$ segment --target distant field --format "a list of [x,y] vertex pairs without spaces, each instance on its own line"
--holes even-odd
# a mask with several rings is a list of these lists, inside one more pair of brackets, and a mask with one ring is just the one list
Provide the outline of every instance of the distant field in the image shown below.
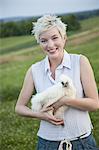
[[33,36],[19,36],[21,37],[16,37],[2,38],[1,41],[1,45],[0,52],[1,56],[3,54],[5,54],[17,51],[28,48],[33,47],[35,44],[36,46],[36,41],[35,41]]
[[[39,46],[37,44],[33,36],[22,36],[20,37],[16,37],[6,38],[0,39],[1,44],[0,53],[0,86],[0,99],[0,150],[34,150],[37,141],[37,137],[36,134],[38,129],[39,123],[39,121],[20,117],[15,114],[14,111],[15,104],[19,94],[19,92],[21,88],[25,74],[30,65],[40,60],[45,56],[43,52]],[[87,56],[89,58],[93,68],[97,85],[97,86],[99,90],[99,26],[99,17],[94,18],[82,21],[81,22],[82,29],[72,34],[68,37],[68,42],[66,48],[67,52],[74,53],[83,54]],[[93,132],[96,138],[96,140],[99,146],[99,111],[96,112],[92,112],[90,113],[92,120],[93,125],[94,123],[94,128]]]
[[99,17],[95,17],[91,18],[90,20],[90,18],[83,21],[81,21],[81,25],[82,29],[81,28],[82,31],[91,30],[99,26]]

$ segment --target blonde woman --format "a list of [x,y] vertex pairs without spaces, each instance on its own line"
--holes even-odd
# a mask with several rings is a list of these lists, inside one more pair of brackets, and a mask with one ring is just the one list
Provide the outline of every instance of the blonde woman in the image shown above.
[[[41,120],[40,127],[38,133],[38,143],[37,150],[66,150],[64,149],[71,150],[93,150],[97,150],[95,140],[92,134],[92,125],[88,111],[94,111],[99,109],[99,105],[98,94],[96,85],[93,72],[90,64],[88,60],[85,56],[76,54],[70,54],[65,51],[64,47],[67,41],[67,37],[66,32],[67,25],[62,22],[61,19],[53,15],[45,15],[37,20],[37,21],[33,26],[32,32],[45,53],[46,53],[46,57],[42,60],[32,65],[27,71],[23,86],[18,99],[15,110],[17,114],[24,116],[33,118],[37,118]],[[38,93],[43,91],[49,87],[53,86],[58,81],[60,74],[65,74],[69,76],[72,80],[76,88],[77,93],[75,99],[67,99],[64,97],[60,99],[50,107],[43,109],[39,112],[33,112],[27,105],[35,88]],[[56,110],[63,105],[66,105],[70,108],[64,112],[64,120],[56,118],[52,115],[48,114],[48,110],[52,109]],[[61,125],[64,123],[64,126]]]

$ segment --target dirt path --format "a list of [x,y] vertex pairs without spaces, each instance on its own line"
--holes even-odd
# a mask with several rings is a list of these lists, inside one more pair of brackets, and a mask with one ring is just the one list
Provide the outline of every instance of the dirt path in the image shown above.
[[85,31],[87,32],[83,32],[81,35],[77,36],[71,36],[73,37],[69,39],[68,44],[69,45],[73,46],[71,45],[77,45],[82,44],[88,41],[97,37],[99,37],[99,31],[96,31],[92,33],[90,32]]

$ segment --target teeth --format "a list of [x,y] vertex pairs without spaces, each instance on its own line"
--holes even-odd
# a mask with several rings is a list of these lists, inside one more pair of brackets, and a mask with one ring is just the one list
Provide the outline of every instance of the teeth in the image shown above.
[[48,51],[51,53],[57,52],[55,51]]
[[51,52],[56,52],[57,48],[56,49],[50,50],[47,51]]

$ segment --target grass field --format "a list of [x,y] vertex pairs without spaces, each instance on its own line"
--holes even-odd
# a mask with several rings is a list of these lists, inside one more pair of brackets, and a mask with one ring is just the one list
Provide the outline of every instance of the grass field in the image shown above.
[[[35,150],[37,140],[37,136],[36,135],[39,125],[39,121],[35,119],[33,119],[21,117],[15,114],[14,110],[15,104],[19,94],[23,81],[25,74],[30,65],[40,60],[45,56],[41,49],[40,48],[36,43],[34,37],[30,36],[22,36],[20,37],[15,37],[0,39],[1,44],[0,53],[0,107],[0,150]],[[71,34],[68,38],[68,42],[66,48],[67,51],[71,53],[76,53],[80,54],[80,53],[85,55],[89,58],[93,68],[97,85],[97,86],[99,90],[99,26],[99,17],[89,19],[82,21],[81,22],[82,29],[81,30]],[[95,111],[97,112],[91,112],[90,114],[94,128],[93,132],[95,136],[98,146],[99,144],[99,111]]]

